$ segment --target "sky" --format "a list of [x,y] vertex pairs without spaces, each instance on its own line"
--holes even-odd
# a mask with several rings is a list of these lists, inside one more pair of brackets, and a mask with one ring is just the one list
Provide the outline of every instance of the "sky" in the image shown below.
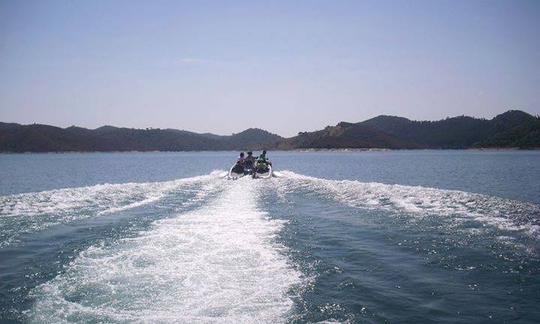
[[540,115],[540,1],[509,0],[505,1],[440,0],[418,1],[157,1],[30,1],[0,0],[0,121],[49,124],[62,127],[74,125],[91,128],[107,125],[141,128],[172,128],[220,134],[236,133],[251,127],[259,127],[284,136],[323,128],[341,121],[358,122],[381,114],[401,116],[417,120],[435,120],[458,115],[491,118],[509,109],[517,109]]

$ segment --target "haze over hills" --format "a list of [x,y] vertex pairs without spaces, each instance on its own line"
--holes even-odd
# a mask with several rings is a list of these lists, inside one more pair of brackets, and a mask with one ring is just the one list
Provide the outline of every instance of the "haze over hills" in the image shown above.
[[23,125],[12,123],[0,123],[0,152],[51,152],[74,151],[179,151],[220,150],[301,149],[368,148],[407,149],[433,148],[437,149],[494,148],[540,148],[540,117],[516,110],[510,110],[490,120],[462,116],[436,121],[414,121],[401,117],[383,115],[358,123],[341,122],[334,126],[329,126],[322,130],[311,132],[301,132],[296,137],[284,138],[261,129],[251,128],[236,134],[224,136],[207,133],[201,134],[182,130],[168,129],[136,129],[105,126],[93,130],[74,126],[66,128],[37,124]]

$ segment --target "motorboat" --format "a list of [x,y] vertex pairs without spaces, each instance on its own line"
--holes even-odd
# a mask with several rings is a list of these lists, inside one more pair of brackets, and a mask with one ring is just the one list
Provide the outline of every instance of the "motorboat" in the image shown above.
[[253,178],[267,179],[273,177],[273,172],[272,165],[267,164],[265,169],[255,167],[251,168],[246,168],[238,164],[234,164],[230,169],[227,178],[235,180],[245,176],[250,176]]

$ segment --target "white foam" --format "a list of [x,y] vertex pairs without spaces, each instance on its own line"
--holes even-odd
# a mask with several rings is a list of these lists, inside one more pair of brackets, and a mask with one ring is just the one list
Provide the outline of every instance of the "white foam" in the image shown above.
[[95,246],[80,254],[78,258],[67,266],[65,273],[33,290],[36,301],[29,318],[34,322],[90,321],[101,322],[216,322],[222,323],[255,322],[273,323],[285,321],[293,304],[290,294],[290,288],[301,283],[301,274],[291,266],[283,246],[275,242],[275,237],[285,222],[270,219],[256,205],[261,183],[250,179],[241,179],[234,182],[221,182],[226,188],[216,200],[199,209],[168,220],[156,221],[150,231],[141,233],[138,237],[122,239],[112,246]]
[[155,202],[175,191],[184,189],[192,185],[203,183],[219,179],[224,171],[215,171],[208,175],[161,182],[112,184],[103,184],[85,187],[69,188],[46,191],[5,196],[0,196],[0,247],[7,245],[15,241],[17,236],[23,233],[30,233],[42,230],[48,227],[94,216],[109,214],[141,206]]
[[422,217],[427,215],[458,216],[477,221],[502,230],[523,232],[531,237],[540,238],[540,226],[536,223],[540,214],[540,206],[534,204],[478,194],[454,190],[447,190],[417,186],[392,185],[377,183],[366,183],[358,181],[342,180],[329,180],[306,176],[289,171],[282,171],[277,174],[279,180],[283,182],[278,186],[278,190],[285,191],[293,191],[300,188],[322,192],[336,200],[357,208],[368,208],[383,209],[391,211],[399,211]]

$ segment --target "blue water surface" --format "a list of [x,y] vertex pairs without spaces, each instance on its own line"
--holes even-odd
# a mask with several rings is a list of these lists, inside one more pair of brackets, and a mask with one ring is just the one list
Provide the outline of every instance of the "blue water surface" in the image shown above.
[[433,323],[509,322],[534,323],[540,321],[540,151],[421,151],[269,152],[277,177],[267,180],[225,180],[226,171],[235,160],[236,152],[13,154],[0,154],[0,322],[124,322],[128,321],[167,322],[304,322]]

